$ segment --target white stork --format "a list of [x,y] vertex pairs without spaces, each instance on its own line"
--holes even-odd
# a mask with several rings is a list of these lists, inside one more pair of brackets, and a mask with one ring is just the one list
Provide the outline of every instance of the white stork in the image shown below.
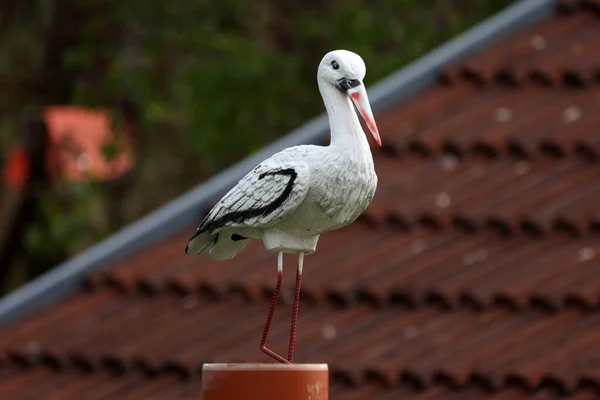
[[[381,141],[363,82],[366,72],[365,63],[359,55],[344,49],[328,52],[319,64],[317,76],[318,85],[329,117],[331,140],[329,146],[301,145],[285,149],[262,162],[244,177],[220,200],[203,220],[187,244],[185,254],[197,255],[207,250],[214,260],[231,259],[253,239],[261,239],[268,251],[277,253],[277,282],[260,345],[261,351],[283,363],[291,363],[293,358],[300,291],[304,255],[315,252],[320,234],[341,228],[355,221],[371,202],[376,190],[377,178],[369,145],[353,107],[353,103],[380,147]],[[298,253],[298,263],[292,321],[287,360],[266,347],[267,337],[283,279],[283,253]]]

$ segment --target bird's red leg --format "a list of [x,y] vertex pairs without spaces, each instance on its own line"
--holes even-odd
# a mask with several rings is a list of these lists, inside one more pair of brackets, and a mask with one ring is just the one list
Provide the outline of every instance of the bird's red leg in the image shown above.
[[296,330],[298,315],[300,298],[301,286],[302,273],[303,267],[304,253],[300,251],[298,259],[298,265],[296,281],[294,302],[293,307],[292,321],[290,335],[288,354],[288,360],[291,364],[293,361],[294,350],[295,344]]
[[266,343],[270,327],[276,306],[278,302],[279,295],[283,279],[283,253],[279,251],[278,256],[278,272],[277,282],[272,301],[264,329],[263,334],[260,345],[261,351],[278,361],[282,363],[289,363],[289,361],[274,352],[266,347]]

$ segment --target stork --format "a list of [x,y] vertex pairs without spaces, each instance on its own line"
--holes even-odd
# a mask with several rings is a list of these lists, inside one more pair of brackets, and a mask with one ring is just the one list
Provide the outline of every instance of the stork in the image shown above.
[[[260,344],[261,351],[282,363],[293,363],[293,358],[304,257],[315,252],[320,235],[349,225],[360,216],[373,199],[378,184],[369,144],[354,108],[358,111],[377,144],[382,145],[363,81],[366,71],[365,63],[359,55],[346,50],[336,50],[325,54],[318,67],[317,82],[329,119],[331,140],[329,146],[301,145],[287,148],[263,161],[239,181],[210,211],[190,238],[185,250],[185,254],[196,255],[208,251],[213,260],[231,259],[254,239],[263,241],[266,250],[277,254],[277,281]],[[287,359],[269,349],[266,344],[272,319],[277,303],[283,279],[283,253],[298,254],[298,259],[294,301]]]

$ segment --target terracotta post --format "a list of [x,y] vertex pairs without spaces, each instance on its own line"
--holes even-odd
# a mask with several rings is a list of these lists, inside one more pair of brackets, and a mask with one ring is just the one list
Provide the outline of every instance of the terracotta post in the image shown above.
[[328,369],[327,364],[204,364],[202,375],[202,400],[328,400]]

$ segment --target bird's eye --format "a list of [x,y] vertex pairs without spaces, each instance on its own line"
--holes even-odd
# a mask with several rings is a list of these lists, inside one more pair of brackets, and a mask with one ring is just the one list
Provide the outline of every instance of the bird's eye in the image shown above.
[[335,70],[338,70],[339,69],[339,65],[337,61],[333,60],[331,63],[331,67]]

